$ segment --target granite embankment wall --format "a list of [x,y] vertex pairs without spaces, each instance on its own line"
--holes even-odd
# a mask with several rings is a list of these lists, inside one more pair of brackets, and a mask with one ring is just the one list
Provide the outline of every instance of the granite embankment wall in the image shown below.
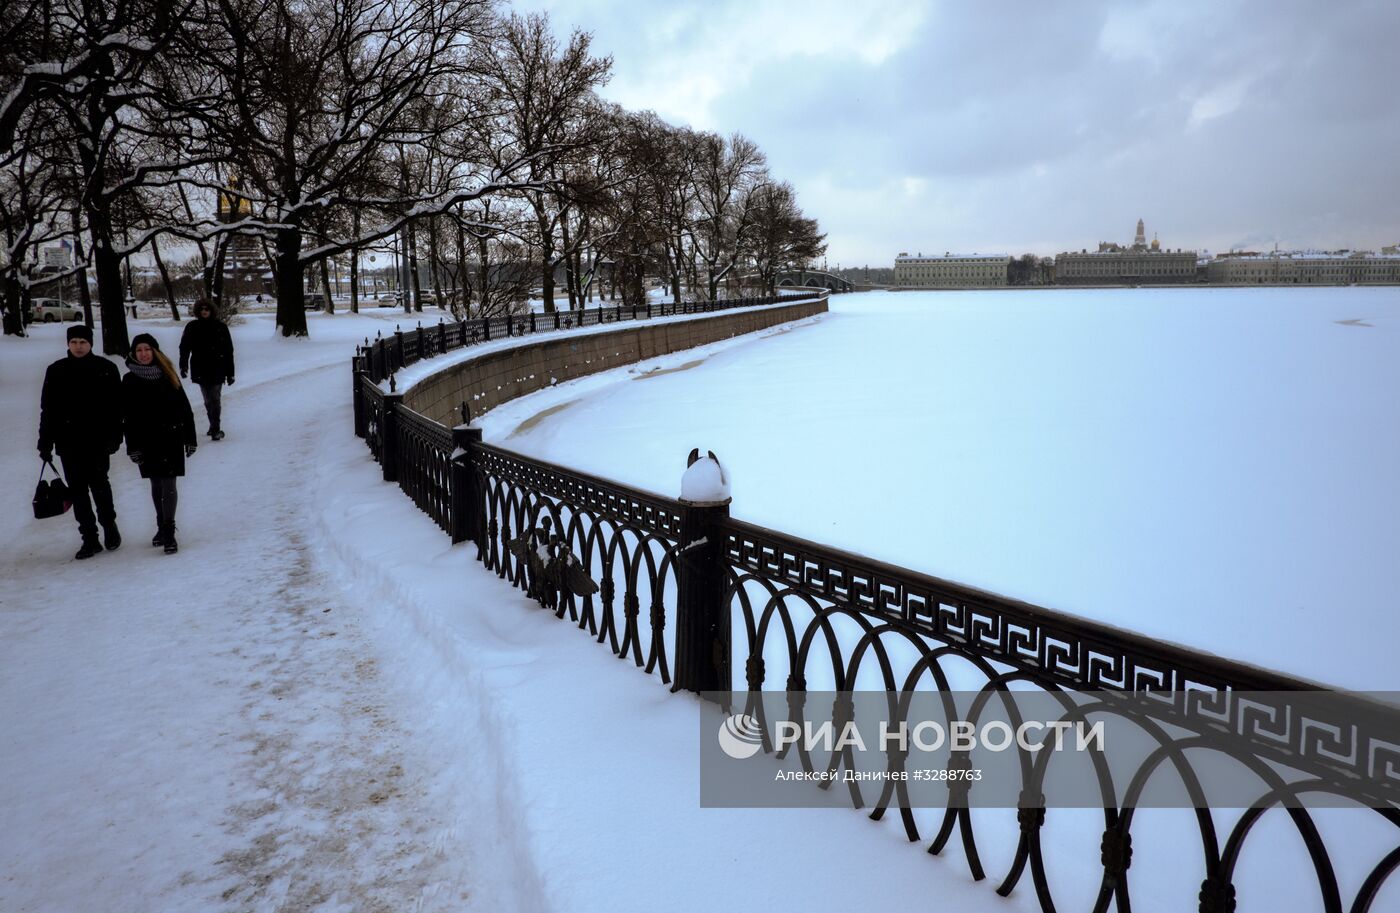
[[414,385],[404,393],[404,404],[414,411],[450,427],[459,422],[458,404],[466,401],[473,416],[479,416],[495,406],[543,388],[594,373],[741,335],[828,311],[825,295],[820,298],[737,311],[666,319],[642,324],[620,325],[616,330],[575,335],[567,333],[547,334],[542,338],[455,364]]

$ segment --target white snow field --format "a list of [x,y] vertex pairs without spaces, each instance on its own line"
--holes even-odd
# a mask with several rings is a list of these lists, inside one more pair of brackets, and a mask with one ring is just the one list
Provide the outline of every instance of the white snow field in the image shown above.
[[[154,551],[148,489],[124,456],[113,460],[123,549],[78,563],[73,519],[30,519],[38,393],[44,365],[63,354],[62,327],[39,327],[31,340],[0,339],[0,464],[6,476],[0,522],[0,911],[559,911],[924,909],[1023,911],[1038,909],[1028,879],[1006,900],[991,883],[1009,863],[1015,812],[976,818],[991,880],[973,883],[957,846],[930,858],[926,839],[907,843],[898,824],[840,810],[699,809],[696,702],[668,690],[487,573],[381,476],[351,428],[348,364],[352,343],[403,316],[311,315],[311,340],[277,340],[267,316],[235,326],[239,384],[225,392],[225,442],[202,444],[180,486],[180,554]],[[1227,560],[1171,574],[1213,552],[1175,527],[1178,477],[1211,481],[1203,451],[1231,461],[1248,424],[1299,449],[1341,466],[1288,478],[1284,500],[1309,517],[1332,497],[1344,522],[1318,532],[1332,597],[1305,610],[1332,623],[1272,634],[1276,607],[1246,600],[1230,608],[1251,638],[1274,638],[1267,656],[1308,655],[1307,639],[1331,664],[1284,670],[1352,685],[1391,639],[1383,549],[1360,532],[1394,535],[1394,490],[1394,428],[1370,423],[1394,397],[1395,291],[1340,290],[1151,303],[1168,292],[836,297],[827,316],[557,388],[487,415],[489,439],[674,495],[691,446],[714,449],[729,470],[737,516],[1063,609],[1210,646],[1230,619],[1202,632],[1196,603],[1250,570],[1248,589],[1268,573]],[[1134,829],[1134,909],[1194,910],[1201,862],[1173,812],[1151,812]],[[1295,832],[1271,812],[1241,859],[1239,911],[1315,909],[1316,888]],[[1097,886],[1099,814],[1052,811],[1045,826],[1059,908],[1088,910]],[[1089,593],[1117,606],[1151,536],[1191,548],[1158,555],[1155,577],[1190,584],[1173,618],[1101,616]],[[1215,402],[1230,441],[1205,448],[1191,411],[1163,412],[1174,382],[1150,369],[1164,361],[1189,369],[1173,376],[1221,381]],[[1324,833],[1360,845],[1395,845],[1372,811],[1320,815]],[[1287,506],[1233,518],[1236,527],[1278,543]],[[1343,898],[1353,895],[1374,856],[1336,856]],[[1276,504],[1253,465],[1235,485],[1252,508]],[[1266,564],[1295,582],[1310,577],[1299,544]],[[1106,465],[1125,504],[1079,500]],[[1247,354],[1194,338],[1207,329],[1270,344]],[[173,353],[180,327],[155,318],[139,322]],[[1219,509],[1196,518],[1197,535],[1225,541]],[[1400,885],[1389,884],[1372,911],[1400,911]],[[540,410],[578,400],[522,434],[510,433]],[[1155,440],[1174,444],[1174,460],[1148,460]],[[1094,555],[1076,552],[1084,531],[1101,533]],[[1281,390],[1281,361],[1306,352]],[[663,396],[659,412],[635,406],[633,396]],[[949,464],[963,467],[956,487],[937,478]],[[1300,413],[1308,422],[1290,436],[1278,428]],[[1111,529],[1119,517],[1138,517],[1130,531]],[[1076,443],[1089,426],[1100,449]],[[871,479],[902,493],[885,501]],[[1349,597],[1370,592],[1368,611]]]
[[637,367],[582,379],[505,404],[483,418],[486,441],[671,496],[690,449],[713,450],[729,472],[735,517],[913,569],[1311,680],[1361,690],[1400,690],[1393,659],[1400,613],[1400,288],[1147,289],[876,293],[831,297],[830,313],[763,338],[747,337]]

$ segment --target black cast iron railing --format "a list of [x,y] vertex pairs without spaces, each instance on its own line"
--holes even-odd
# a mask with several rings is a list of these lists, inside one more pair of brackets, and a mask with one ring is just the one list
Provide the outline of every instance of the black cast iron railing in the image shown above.
[[682,315],[698,315],[801,299],[803,295],[796,291],[782,295],[732,298],[709,301],[673,303],[649,303],[643,306],[602,306],[546,313],[534,312],[450,321],[442,320],[437,325],[419,326],[406,331],[400,330],[365,343],[356,357],[363,360],[362,371],[375,383],[382,383],[395,372],[416,362],[450,350],[494,340],[627,321]]
[[[1259,844],[1260,820],[1271,810],[1286,817],[1303,845],[1316,896],[1296,898],[1295,910],[1371,913],[1400,861],[1400,717],[1397,708],[946,581],[733,519],[726,504],[697,505],[657,495],[481,443],[480,431],[465,424],[451,430],[414,413],[372,381],[368,364],[406,351],[399,343],[361,352],[356,359],[355,427],[379,458],[386,480],[395,480],[457,542],[471,542],[483,566],[675,690],[728,691],[740,669],[750,714],[764,712],[757,697],[772,685],[787,693],[792,718],[802,718],[807,693],[883,690],[905,714],[915,693],[978,692],[974,715],[995,699],[1014,709],[1018,688],[1060,700],[1067,720],[1101,712],[1131,721],[1159,746],[1117,783],[1106,767],[1095,766],[1104,797],[1098,861],[1066,863],[1080,871],[1092,864],[1098,883],[1091,909],[1131,911],[1134,801],[1155,778],[1174,777],[1190,797],[1196,878],[1189,888],[1201,913],[1228,913],[1236,908],[1236,878],[1242,855]],[[1016,835],[996,890],[1008,895],[1028,873],[1042,911],[1062,909],[1049,875],[1057,849],[1041,840],[1048,817],[1058,813],[1044,793],[1049,753],[1023,759]],[[969,784],[952,791],[947,806],[926,819],[897,783],[886,783],[875,797],[850,784],[850,802],[878,819],[894,808],[909,841],[932,833],[928,852],[941,854],[955,834],[973,878],[986,878]],[[1320,827],[1304,798],[1337,796],[1377,817],[1390,835],[1379,848],[1357,846]],[[1217,808],[1200,773],[1205,755],[1224,753],[1258,780],[1250,801]],[[451,347],[450,326],[430,344],[408,336],[414,356]],[[825,763],[803,754],[805,769],[837,768],[848,761],[835,754]],[[976,760],[953,751],[946,757],[949,770],[967,770]],[[1336,863],[1343,854],[1362,878],[1340,879]],[[893,772],[906,758],[891,750],[886,761]],[[1250,805],[1233,823],[1225,812]]]

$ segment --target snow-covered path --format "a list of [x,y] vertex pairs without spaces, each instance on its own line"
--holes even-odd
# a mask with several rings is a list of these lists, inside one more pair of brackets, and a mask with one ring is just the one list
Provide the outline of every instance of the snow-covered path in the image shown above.
[[[362,615],[307,539],[316,512],[308,476],[318,468],[318,442],[341,428],[345,344],[340,342],[327,366],[258,382],[270,369],[251,359],[245,382],[226,395],[227,441],[202,446],[181,485],[179,556],[168,557],[148,545],[154,523],[145,484],[125,458],[115,460],[113,476],[124,546],[86,562],[72,562],[76,533],[70,516],[36,524],[21,512],[28,485],[8,491],[0,590],[0,690],[4,693],[0,805],[6,809],[0,909],[83,910],[100,897],[108,910],[211,909],[223,898],[231,909],[413,908],[426,887],[459,900],[468,895],[469,858],[457,845],[463,823],[431,802],[436,774],[417,750],[414,703],[385,683],[379,653],[365,638]],[[5,447],[7,477],[27,481],[32,460],[26,420]],[[30,367],[27,353],[6,359],[6,371]],[[33,385],[7,375],[6,392]],[[6,402],[6,416],[24,415],[24,404]]]

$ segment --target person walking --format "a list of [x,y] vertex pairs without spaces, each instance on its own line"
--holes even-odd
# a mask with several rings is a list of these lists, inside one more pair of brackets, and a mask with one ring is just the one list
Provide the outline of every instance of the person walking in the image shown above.
[[128,372],[121,382],[123,429],[128,455],[139,467],[142,477],[150,480],[158,530],[151,544],[170,554],[178,552],[175,521],[178,493],[175,479],[184,475],[186,458],[195,454],[197,443],[193,415],[187,396],[173,365],[161,351],[155,337],[142,333],[133,338],[132,357],[127,361]]
[[[41,393],[38,448],[41,459],[50,464],[56,449],[62,463],[65,482],[70,492],[82,544],[74,559],[88,559],[105,549],[116,550],[121,543],[109,478],[110,456],[120,448],[122,436],[119,372],[109,360],[92,353],[93,334],[90,327],[75,324],[67,329],[68,356],[52,363],[46,371]],[[98,522],[103,529],[104,541],[97,540]]]
[[201,390],[210,427],[206,434],[215,442],[225,437],[221,427],[221,395],[224,382],[231,386],[235,383],[234,355],[230,332],[225,324],[215,316],[214,308],[208,300],[201,298],[195,302],[194,311],[196,320],[186,326],[179,347],[180,377],[191,377]]

